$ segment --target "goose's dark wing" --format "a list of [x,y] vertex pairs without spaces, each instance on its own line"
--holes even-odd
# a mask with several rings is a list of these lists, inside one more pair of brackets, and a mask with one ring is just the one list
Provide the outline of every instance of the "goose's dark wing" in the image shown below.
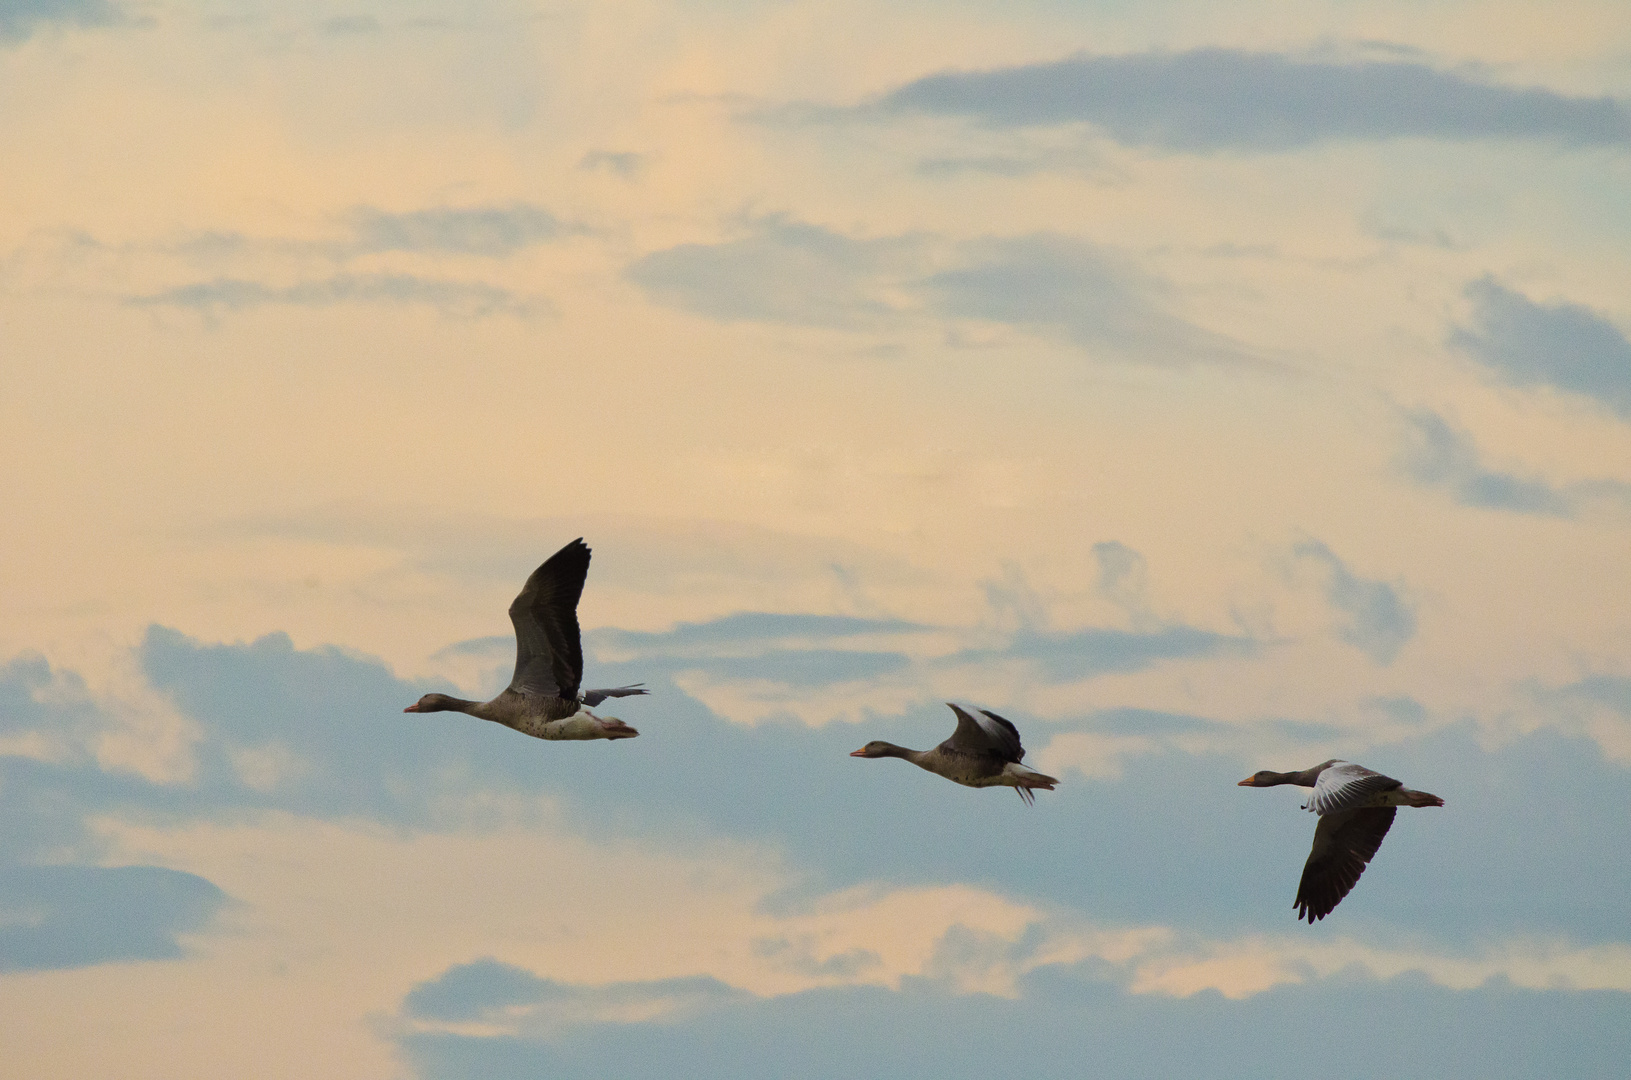
[[510,689],[521,694],[575,699],[581,679],[583,660],[576,610],[587,574],[591,552],[581,538],[563,547],[534,571],[509,609],[517,640],[517,659]]
[[1400,781],[1350,762],[1337,761],[1324,768],[1319,774],[1306,808],[1321,815],[1326,815],[1357,808],[1371,801],[1376,794],[1401,787]]
[[607,698],[615,698],[636,695],[644,695],[649,692],[643,688],[643,684],[634,684],[622,687],[594,689],[582,691],[580,698],[585,706],[592,707],[597,705]]
[[953,703],[947,703],[959,720],[953,735],[942,744],[962,753],[993,756],[1007,762],[1019,762],[1025,754],[1017,730],[1011,722],[993,713],[983,710],[966,710]]
[[1295,901],[1299,919],[1306,918],[1311,923],[1326,916],[1354,887],[1393,823],[1397,811],[1395,807],[1372,807],[1324,814],[1319,819],[1311,852],[1305,866]]

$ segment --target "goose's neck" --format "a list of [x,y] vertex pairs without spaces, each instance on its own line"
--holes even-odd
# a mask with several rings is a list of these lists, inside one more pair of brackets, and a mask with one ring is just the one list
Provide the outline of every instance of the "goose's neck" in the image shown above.
[[910,761],[916,764],[921,764],[924,757],[928,752],[916,750],[892,744],[886,743],[879,756],[886,756],[900,758]]
[[1319,775],[1326,766],[1321,765],[1308,769],[1299,771],[1283,773],[1270,773],[1268,779],[1261,786],[1292,785],[1310,787],[1315,787]]

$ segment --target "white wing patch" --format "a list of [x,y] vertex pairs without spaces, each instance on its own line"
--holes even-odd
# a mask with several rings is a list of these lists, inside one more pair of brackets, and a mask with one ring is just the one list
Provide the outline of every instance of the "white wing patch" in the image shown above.
[[1320,815],[1324,815],[1380,804],[1377,799],[1378,794],[1401,787],[1400,782],[1384,775],[1350,762],[1336,761],[1321,772],[1305,808]]

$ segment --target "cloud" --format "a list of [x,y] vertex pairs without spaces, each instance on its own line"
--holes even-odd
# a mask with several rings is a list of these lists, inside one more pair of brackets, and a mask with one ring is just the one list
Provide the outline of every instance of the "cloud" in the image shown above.
[[1437,413],[1424,409],[1404,412],[1408,442],[1400,462],[1405,473],[1419,484],[1446,490],[1462,505],[1530,514],[1570,517],[1574,515],[1574,502],[1567,494],[1538,479],[1530,479],[1485,468],[1471,437],[1455,430]]
[[1095,960],[1076,965],[1050,965],[1028,976],[1017,999],[958,992],[931,979],[912,979],[898,990],[864,987],[821,989],[783,997],[725,1002],[683,1025],[652,1023],[591,1026],[549,1040],[506,1034],[411,1032],[399,1038],[401,1052],[417,1080],[478,1076],[499,1080],[537,1076],[659,1078],[687,1075],[720,1078],[776,1076],[799,1080],[857,1075],[900,1077],[976,1078],[997,1075],[1055,1076],[1070,1072],[1087,1056],[1098,1074],[1138,1080],[1194,1075],[1196,1062],[1206,1062],[1205,1074],[1224,1080],[1294,1080],[1308,1073],[1307,1054],[1283,1045],[1288,1030],[1324,1055],[1323,1071],[1340,1080],[1394,1074],[1520,1079],[1554,1071],[1582,1077],[1615,1077],[1631,1047],[1626,993],[1523,990],[1499,983],[1469,991],[1449,990],[1412,975],[1386,980],[1355,974],[1310,985],[1283,986],[1240,1002],[1207,993],[1179,999],[1124,994]]
[[390,214],[371,208],[358,208],[349,215],[357,250],[363,253],[398,251],[502,257],[532,245],[558,238],[566,230],[560,221],[544,209],[523,203],[506,207],[438,208]]
[[1416,618],[1413,609],[1396,588],[1382,581],[1369,580],[1355,576],[1345,563],[1321,541],[1310,539],[1297,543],[1292,550],[1294,558],[1311,562],[1323,569],[1327,602],[1348,616],[1348,622],[1338,630],[1341,639],[1361,650],[1379,665],[1390,664],[1401,648],[1416,634]]
[[99,27],[125,24],[129,19],[119,6],[104,0],[3,0],[0,4],[0,43],[23,41],[47,27],[58,26]]
[[824,228],[775,218],[756,221],[749,236],[717,244],[686,244],[646,255],[625,272],[655,301],[721,321],[758,321],[859,329],[925,312],[943,319],[979,319],[1061,338],[1082,347],[1160,363],[1241,358],[1234,345],[1173,315],[1156,298],[1163,288],[1109,249],[1071,237],[1050,234],[980,239],[956,245],[939,260],[954,263],[949,269],[933,270],[935,241],[925,235],[858,240]]
[[1005,648],[961,651],[941,661],[950,665],[1018,658],[1036,663],[1048,680],[1063,682],[1081,680],[1108,673],[1123,673],[1143,670],[1165,660],[1197,659],[1226,655],[1250,655],[1256,646],[1250,638],[1225,635],[1187,626],[1170,626],[1146,632],[1104,628],[1090,628],[1067,632],[1020,630]]
[[[1248,793],[1234,783],[1255,768],[1300,769],[1332,755],[1353,758],[1478,812],[1412,815],[1396,826],[1360,889],[1343,904],[1343,924],[1375,936],[1407,931],[1453,942],[1502,933],[1596,941],[1624,939],[1622,896],[1631,891],[1631,860],[1612,854],[1618,817],[1577,808],[1623,805],[1627,776],[1590,741],[1543,731],[1492,750],[1483,748],[1471,721],[1448,728],[1342,726],[1284,737],[1268,726],[1120,708],[1050,722],[996,700],[984,703],[1015,720],[1037,759],[1046,760],[1053,739],[1081,733],[1105,739],[1114,769],[1082,759],[1049,800],[1031,810],[1000,792],[961,788],[900,762],[858,762],[847,754],[871,737],[926,748],[951,733],[951,715],[938,700],[823,728],[772,719],[751,727],[727,721],[658,672],[650,696],[623,703],[643,738],[614,743],[543,743],[460,714],[405,715],[400,710],[429,686],[397,679],[378,661],[330,648],[297,650],[280,634],[246,644],[204,644],[156,627],[140,649],[142,671],[199,729],[193,777],[181,784],[107,771],[86,757],[58,762],[0,755],[0,867],[67,858],[91,864],[107,853],[90,820],[240,821],[265,812],[319,821],[376,822],[397,831],[450,833],[528,817],[547,801],[551,828],[571,836],[629,838],[683,852],[725,841],[772,853],[797,871],[793,893],[807,898],[883,880],[898,888],[998,881],[1004,895],[1086,912],[1109,924],[1170,924],[1210,933],[1237,934],[1290,920],[1289,904],[1313,826],[1291,792]],[[632,664],[600,664],[609,685],[650,675]],[[1597,886],[1585,895],[1575,885],[1580,864],[1596,867]],[[1072,836],[1071,858],[1058,858],[1058,836]],[[48,702],[36,720],[49,725],[60,707]],[[1194,903],[1195,881],[1206,881],[1207,903]],[[1563,783],[1572,799],[1550,798]]]
[[1104,247],[1069,237],[1047,234],[976,241],[962,246],[965,266],[932,274],[918,284],[942,317],[981,319],[1062,337],[1080,347],[1158,363],[1179,363],[1202,359],[1236,359],[1238,355],[1227,342],[1173,315],[1153,299],[1161,288]]
[[273,286],[250,280],[222,278],[180,286],[156,293],[128,298],[127,303],[135,306],[190,308],[208,316],[266,306],[287,306],[320,308],[359,303],[429,306],[451,316],[477,317],[495,314],[530,316],[550,311],[547,301],[522,296],[489,284],[438,280],[403,274],[341,274],[324,279],[285,286]]
[[1538,139],[1570,145],[1631,143],[1631,118],[1614,99],[1573,97],[1538,88],[1517,88],[1479,81],[1413,62],[1379,61],[1332,63],[1296,59],[1285,55],[1210,48],[1185,52],[1073,57],[1062,61],[979,72],[949,72],[921,78],[886,95],[876,106],[886,111],[963,115],[1000,128],[1088,122],[1123,144],[1182,152],[1291,150],[1331,140],[1372,140],[1411,137],[1442,139]]
[[932,628],[903,620],[797,613],[739,612],[702,623],[680,623],[670,630],[661,632],[630,631],[612,628],[597,632],[594,640],[611,648],[636,651],[644,655],[683,655],[699,647],[714,648],[731,644],[751,643],[760,644],[788,639],[851,637],[864,635],[909,633]]
[[770,321],[813,326],[855,328],[873,325],[899,309],[879,295],[881,280],[891,268],[909,268],[917,245],[910,239],[857,240],[818,226],[803,224],[778,217],[753,221],[748,236],[718,244],[688,243],[646,255],[628,268],[626,275],[655,301],[721,321]]
[[1473,328],[1453,328],[1449,340],[1451,345],[1467,353],[1507,382],[1518,387],[1546,386],[1592,398],[1627,420],[1631,418],[1631,341],[1612,323],[1585,306],[1569,303],[1541,304],[1503,286],[1490,276],[1469,283],[1464,292],[1473,303]]
[[174,959],[184,954],[177,936],[203,928],[228,899],[213,883],[195,875],[153,866],[14,865],[0,867],[0,971],[63,969],[115,962]]
[[648,1023],[655,1021],[671,1023],[702,1008],[723,1004],[746,996],[715,978],[699,976],[581,986],[540,978],[529,971],[490,958],[452,967],[436,979],[416,986],[404,999],[402,1013],[410,1019],[433,1024],[484,1021],[536,1036],[572,1026],[607,1022]]

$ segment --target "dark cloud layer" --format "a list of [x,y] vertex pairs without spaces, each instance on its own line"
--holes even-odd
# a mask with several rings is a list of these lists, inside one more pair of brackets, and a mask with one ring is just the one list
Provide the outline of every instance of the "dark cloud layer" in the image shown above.
[[[965,882],[1085,912],[1110,923],[1166,923],[1201,932],[1253,932],[1291,927],[1291,899],[1314,826],[1292,791],[1248,792],[1234,782],[1257,768],[1300,769],[1331,755],[1333,731],[1299,731],[1299,760],[1261,760],[1247,752],[1196,754],[1179,743],[1231,730],[1204,718],[1118,709],[1051,724],[985,701],[1016,721],[1035,757],[1056,730],[1139,736],[1148,750],[1123,759],[1118,780],[1089,780],[1067,769],[1059,788],[1028,809],[1008,792],[964,789],[898,761],[858,761],[846,755],[872,737],[927,748],[951,733],[952,715],[938,703],[822,729],[775,721],[747,727],[726,722],[641,661],[590,664],[593,682],[649,681],[652,696],[619,702],[617,713],[642,729],[642,738],[615,743],[542,743],[461,714],[406,715],[400,710],[431,686],[398,680],[378,661],[332,649],[295,650],[281,634],[238,645],[209,645],[154,627],[138,655],[144,672],[199,727],[194,778],[185,784],[157,785],[132,775],[104,772],[85,754],[48,762],[0,755],[1,867],[34,865],[67,854],[83,865],[97,861],[97,841],[86,819],[112,814],[208,821],[266,809],[329,820],[372,820],[397,828],[439,830],[480,826],[510,797],[550,796],[563,810],[561,827],[590,836],[636,836],[677,848],[722,837],[768,845],[784,853],[798,884],[776,903],[795,905],[832,890],[884,880],[901,886]],[[1346,932],[1436,940],[1470,948],[1496,934],[1562,935],[1577,941],[1622,940],[1631,858],[1616,832],[1631,813],[1631,781],[1589,742],[1541,732],[1498,750],[1483,749],[1470,722],[1390,746],[1340,752],[1446,798],[1448,808],[1405,812],[1361,884],[1338,912]],[[58,692],[12,731],[86,722],[82,708]],[[62,675],[26,666],[0,678],[0,701],[32,700],[29,687]],[[281,765],[271,772],[243,767],[257,755]],[[109,889],[135,888],[136,879],[107,878]],[[1580,888],[1582,866],[1592,867],[1591,888]]]
[[1124,144],[1187,152],[1290,150],[1329,140],[1416,137],[1440,139],[1541,139],[1573,145],[1631,143],[1631,117],[1614,99],[1571,97],[1540,88],[1518,88],[1480,81],[1412,62],[1329,63],[1227,49],[1201,49],[1187,52],[1075,57],[1061,61],[980,72],[948,72],[919,79],[885,96],[878,105],[884,110],[966,115],[1000,128],[1087,122]]
[[1430,1076],[1444,1080],[1528,1080],[1565,1070],[1578,1080],[1618,1079],[1631,1052],[1631,994],[1524,991],[1498,984],[1459,993],[1407,976],[1384,982],[1358,976],[1307,986],[1284,986],[1238,1002],[1209,991],[1184,999],[1126,993],[1091,965],[1043,968],[1023,980],[1019,999],[957,994],[930,980],[906,979],[898,992],[872,987],[814,990],[785,997],[727,1002],[680,1027],[659,1022],[592,1025],[549,1040],[418,1031],[400,1039],[401,1051],[420,1080],[555,1078],[785,1077],[789,1080],[884,1076],[895,1080],[1094,1075],[1132,1080],[1198,1076],[1230,1080],[1301,1080],[1313,1071],[1332,1080],[1371,1080],[1379,1076]]
[[0,867],[0,971],[60,969],[123,961],[175,959],[184,954],[177,936],[203,928],[226,901],[226,896],[212,883],[195,875],[153,866],[16,865]]
[[1473,304],[1473,326],[1453,329],[1449,341],[1513,385],[1522,387],[1545,386],[1592,398],[1627,420],[1631,418],[1631,341],[1612,323],[1585,306],[1569,303],[1540,304],[1488,277],[1469,283],[1465,292]]

